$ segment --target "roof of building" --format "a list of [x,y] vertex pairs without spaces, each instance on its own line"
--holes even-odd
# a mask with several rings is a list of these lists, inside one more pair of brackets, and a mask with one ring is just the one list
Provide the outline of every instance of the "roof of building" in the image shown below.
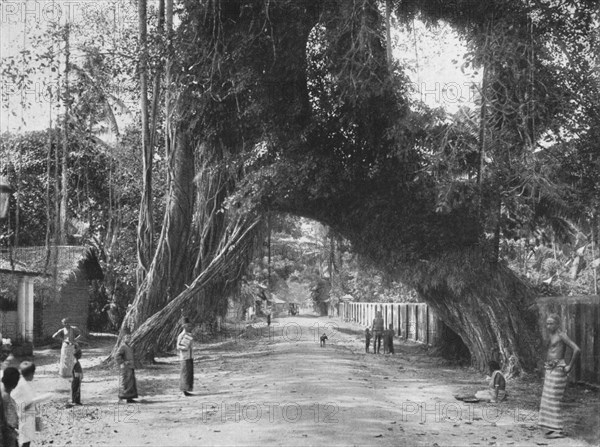
[[275,296],[275,294],[271,294],[271,297],[267,300],[275,304],[285,304],[288,302]]
[[80,269],[84,270],[88,279],[103,279],[103,274],[95,253],[90,247],[80,246],[35,246],[33,247],[19,247],[13,248],[9,251],[0,252],[0,273],[16,274],[47,277],[56,277],[57,285],[62,285]]
[[6,259],[0,258],[0,273],[5,274],[13,274],[29,276],[44,276],[44,273],[32,270],[28,268],[24,263],[16,261],[11,261]]

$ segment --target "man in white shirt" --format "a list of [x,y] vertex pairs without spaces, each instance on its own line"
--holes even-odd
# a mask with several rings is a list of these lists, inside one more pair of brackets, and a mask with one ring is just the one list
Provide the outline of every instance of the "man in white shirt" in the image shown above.
[[180,383],[180,390],[183,392],[184,396],[192,396],[191,391],[193,391],[193,334],[192,336],[193,326],[188,318],[183,318],[183,330],[179,335],[177,339],[177,348],[181,364]]

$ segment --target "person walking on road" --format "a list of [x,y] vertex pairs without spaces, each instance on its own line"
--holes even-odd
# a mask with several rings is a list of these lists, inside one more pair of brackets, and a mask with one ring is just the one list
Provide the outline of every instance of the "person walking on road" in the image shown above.
[[372,323],[372,327],[371,329],[373,334],[374,340],[373,348],[375,353],[380,353],[380,351],[384,330],[384,322],[381,311],[375,313],[375,317]]

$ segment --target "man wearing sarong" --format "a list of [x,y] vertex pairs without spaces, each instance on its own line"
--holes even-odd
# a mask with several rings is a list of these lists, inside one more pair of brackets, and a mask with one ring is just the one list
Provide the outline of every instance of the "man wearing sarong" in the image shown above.
[[193,367],[193,326],[187,318],[183,318],[183,330],[179,335],[177,339],[177,348],[181,365],[180,380],[180,389],[185,396],[190,396],[193,389],[193,382],[194,378]]
[[373,345],[374,353],[380,353],[381,344],[384,332],[384,321],[382,315],[383,314],[379,311],[375,313],[375,317],[372,323],[371,332],[372,330],[374,340],[373,341]]
[[[547,317],[546,326],[549,337],[547,351],[546,361],[544,365],[545,369],[545,377],[540,407],[538,424],[546,429],[550,429],[544,435],[549,438],[561,438],[565,436],[563,420],[560,407],[567,383],[567,377],[572,368],[575,361],[580,352],[580,348],[560,329],[560,317],[556,314],[552,314]],[[568,366],[565,361],[565,352],[567,346],[571,348],[573,352]]]
[[137,386],[134,369],[135,364],[133,351],[130,345],[131,341],[131,334],[126,334],[116,356],[116,360],[120,367],[119,384],[119,399],[123,399],[130,403],[136,403],[134,399],[138,397]]
[[81,336],[80,330],[76,326],[71,326],[68,319],[64,317],[61,321],[64,327],[60,329],[51,337],[58,338],[62,335],[62,343],[59,370],[61,377],[66,378],[70,378],[72,375],[72,369],[75,362],[74,355],[75,347],[75,343]]

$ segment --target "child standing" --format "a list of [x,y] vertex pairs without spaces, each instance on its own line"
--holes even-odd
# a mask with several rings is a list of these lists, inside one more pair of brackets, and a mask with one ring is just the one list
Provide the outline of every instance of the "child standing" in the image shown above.
[[3,387],[1,391],[6,423],[6,427],[4,435],[4,445],[8,447],[18,447],[18,429],[19,427],[17,405],[11,394],[19,382],[20,376],[18,369],[12,367],[8,367],[3,371],[2,382]]
[[72,398],[72,403],[75,405],[81,405],[81,383],[83,379],[83,374],[81,365],[79,361],[82,357],[82,353],[81,348],[77,347],[74,352],[74,357],[75,361],[74,365],[72,369],[72,373],[73,379],[71,384]]
[[387,353],[394,354],[394,349],[393,342],[394,334],[393,325],[389,323],[389,328],[385,331],[384,336],[384,353]]
[[320,338],[320,345],[321,347],[325,347],[326,343],[326,341],[328,338],[326,334],[324,332]]
[[372,335],[369,328],[366,328],[365,331],[365,347],[366,353],[369,353],[370,342],[372,337]]
[[18,408],[19,422],[19,442],[22,447],[29,447],[36,437],[36,410],[35,405],[50,398],[50,394],[37,395],[33,386],[33,381],[36,368],[35,364],[29,361],[25,361],[18,365],[22,378],[18,383],[11,395],[16,403]]

